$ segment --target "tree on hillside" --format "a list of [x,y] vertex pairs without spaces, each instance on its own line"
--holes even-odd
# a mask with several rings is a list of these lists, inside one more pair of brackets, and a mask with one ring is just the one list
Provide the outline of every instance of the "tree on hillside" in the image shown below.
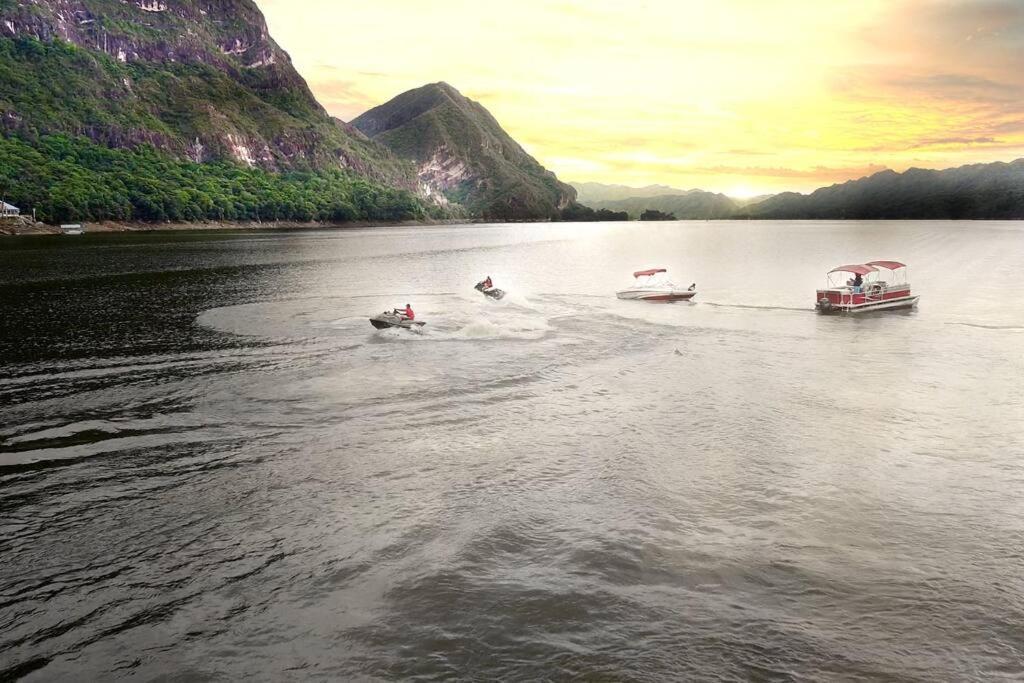
[[673,221],[677,220],[676,216],[672,213],[666,213],[653,209],[647,209],[641,214],[640,219],[642,221]]

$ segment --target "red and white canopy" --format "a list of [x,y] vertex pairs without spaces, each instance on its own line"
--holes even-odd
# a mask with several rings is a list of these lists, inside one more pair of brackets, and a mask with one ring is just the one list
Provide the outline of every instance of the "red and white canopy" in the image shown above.
[[908,267],[901,262],[885,260],[881,260],[877,261],[872,261],[865,265],[880,267],[889,270],[895,270]]
[[666,273],[668,271],[665,269],[650,269],[648,270],[638,271],[633,274],[635,278],[652,276],[656,274],[662,273]]
[[830,273],[845,272],[863,276],[873,272],[877,272],[877,270],[872,264],[852,264],[837,267],[830,271]]

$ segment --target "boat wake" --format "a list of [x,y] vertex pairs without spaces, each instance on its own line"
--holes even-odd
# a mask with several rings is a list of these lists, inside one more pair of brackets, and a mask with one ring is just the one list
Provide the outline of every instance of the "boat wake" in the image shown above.
[[538,315],[507,315],[473,316],[456,314],[432,316],[427,325],[414,332],[400,329],[384,330],[387,334],[376,333],[382,339],[400,341],[449,341],[472,340],[478,341],[501,340],[513,340],[534,341],[542,339],[553,330],[545,317]]
[[997,331],[1024,331],[1024,326],[1016,325],[990,325],[962,322],[948,322],[944,324],[950,325]]
[[355,300],[335,298],[303,299],[238,305],[207,310],[196,318],[197,325],[223,333],[267,339],[330,339],[345,338],[352,342],[361,341],[539,340],[551,332],[550,318],[522,294],[511,294],[503,300],[475,299],[464,300],[459,296],[420,298],[424,302],[416,308],[417,320],[427,323],[422,328],[373,330],[368,322],[376,310],[387,306],[383,298],[368,304],[366,298]]
[[504,319],[497,322],[484,319],[478,319],[468,323],[451,334],[451,339],[504,339],[539,340],[549,333],[551,329],[546,319],[541,317],[533,318],[524,316],[513,320]]
[[711,302],[703,301],[702,304],[717,308],[745,309],[760,310],[767,310],[807,312],[814,312],[814,307],[793,307],[766,305],[738,304],[734,304]]

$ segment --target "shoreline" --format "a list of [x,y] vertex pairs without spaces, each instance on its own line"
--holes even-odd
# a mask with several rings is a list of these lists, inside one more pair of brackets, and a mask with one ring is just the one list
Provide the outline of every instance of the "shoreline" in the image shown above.
[[[236,221],[176,222],[156,223],[107,221],[83,223],[85,234],[138,233],[161,232],[190,232],[244,230],[287,230],[354,229],[380,227],[423,227],[494,222],[480,219],[444,219],[421,221],[356,221],[352,222]],[[0,222],[0,237],[21,237],[55,235],[64,235],[61,227],[26,220]]]
[[[549,223],[553,224],[592,223],[588,221],[565,221],[463,218],[453,219],[406,221],[303,222],[287,221],[213,221],[201,222],[131,223],[111,221],[83,223],[85,234],[180,232],[286,230],[337,230],[391,227],[428,227],[452,225],[525,224]],[[884,222],[888,221],[911,222],[921,221],[994,223],[999,222],[1020,222],[1024,219],[910,219],[893,218],[875,219],[771,219],[728,218],[724,219],[680,219],[676,221],[603,221],[599,223],[646,223],[655,225],[665,222],[747,222],[754,223],[777,222],[819,222],[823,221],[858,222]],[[0,220],[0,238],[63,235],[62,227],[22,220]]]

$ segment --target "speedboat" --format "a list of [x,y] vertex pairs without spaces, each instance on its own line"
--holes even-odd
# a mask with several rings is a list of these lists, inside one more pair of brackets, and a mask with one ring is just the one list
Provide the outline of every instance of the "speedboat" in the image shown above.
[[[853,264],[836,267],[827,274],[827,287],[816,292],[816,309],[822,314],[857,313],[871,311],[906,309],[916,306],[920,297],[913,294],[907,278],[908,270],[906,265],[898,261],[881,260],[862,264]],[[855,278],[847,279],[844,284],[836,281],[843,275],[860,276],[860,285]]]
[[485,288],[484,283],[481,282],[476,284],[474,288],[482,293],[487,297],[496,300],[501,300],[506,295],[505,291],[498,288]]
[[391,328],[418,329],[424,326],[425,322],[410,320],[396,313],[386,311],[376,316],[369,319],[372,326],[378,330]]
[[690,301],[697,293],[695,283],[685,290],[668,280],[667,269],[654,269],[638,271],[633,274],[635,282],[632,287],[619,291],[615,294],[619,299],[630,300],[639,300],[653,302],[663,302]]

